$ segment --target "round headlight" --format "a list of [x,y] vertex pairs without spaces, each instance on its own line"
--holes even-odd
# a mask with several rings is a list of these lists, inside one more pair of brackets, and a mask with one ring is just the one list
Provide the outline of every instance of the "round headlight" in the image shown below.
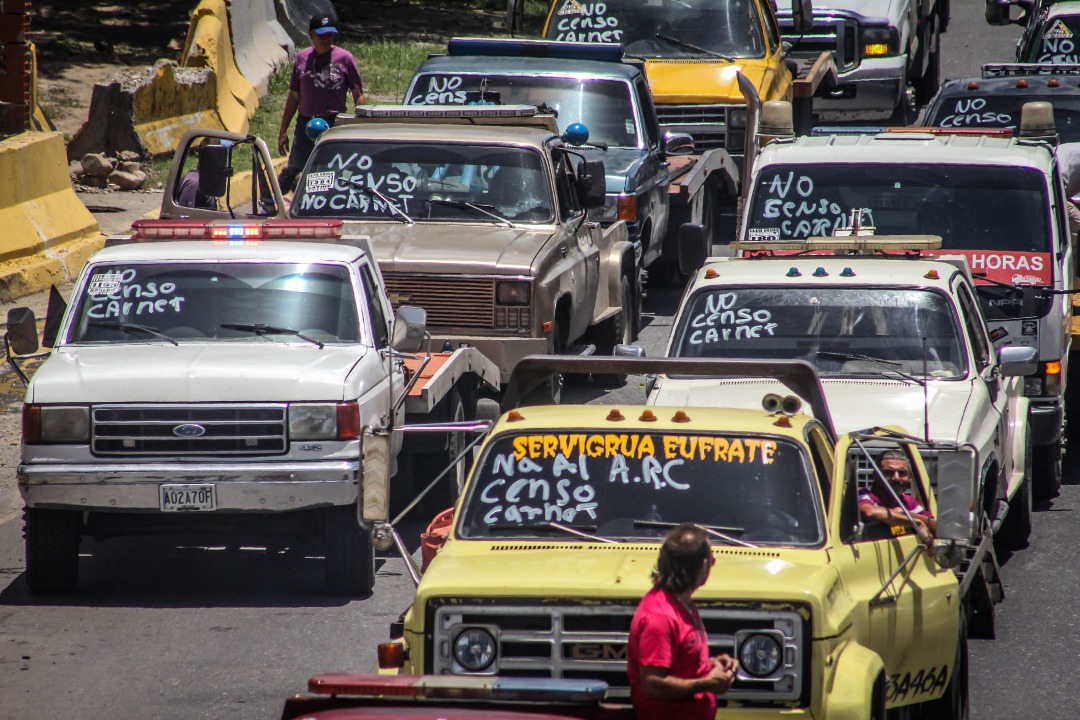
[[457,637],[454,643],[454,656],[458,663],[465,669],[472,672],[480,672],[490,666],[495,659],[496,649],[495,641],[491,633],[486,630],[478,628],[472,628],[463,631]]
[[782,659],[781,647],[773,637],[761,634],[751,636],[744,641],[739,650],[740,668],[753,677],[765,677],[775,672],[779,666]]

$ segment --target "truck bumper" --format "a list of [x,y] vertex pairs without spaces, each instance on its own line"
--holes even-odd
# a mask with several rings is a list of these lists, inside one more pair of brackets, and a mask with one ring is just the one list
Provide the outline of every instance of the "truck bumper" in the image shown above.
[[813,101],[814,113],[825,119],[839,120],[850,119],[845,113],[857,113],[860,118],[889,118],[899,102],[905,88],[908,54],[895,57],[862,60],[858,67],[839,75],[839,82],[832,92],[821,97],[815,97]]
[[506,383],[516,363],[527,355],[538,354],[547,354],[550,350],[548,338],[471,336],[454,335],[450,336],[432,333],[432,348],[436,350],[441,349],[445,342],[450,342],[454,349],[464,345],[475,347],[486,358],[498,367],[500,375],[500,383]]
[[1032,442],[1036,445],[1050,445],[1061,442],[1064,409],[1062,403],[1054,400],[1046,401],[1033,401],[1029,405],[1029,422],[1032,433]]
[[359,461],[333,461],[289,464],[261,463],[214,463],[200,464],[156,463],[150,464],[20,465],[17,472],[19,489],[27,506],[38,508],[160,512],[160,486],[166,484],[215,485],[217,511],[281,512],[311,508],[355,504],[358,498]]

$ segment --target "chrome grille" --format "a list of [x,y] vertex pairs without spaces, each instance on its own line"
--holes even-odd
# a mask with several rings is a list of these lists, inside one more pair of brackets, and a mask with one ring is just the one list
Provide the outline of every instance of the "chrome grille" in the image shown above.
[[842,17],[817,17],[811,32],[804,35],[794,35],[789,18],[781,18],[780,22],[783,34],[793,44],[794,49],[789,55],[794,58],[816,58],[823,52],[833,53],[838,72],[850,70],[859,65],[860,57],[858,50],[858,24],[854,19]]
[[495,279],[458,276],[442,276],[383,273],[393,306],[406,305],[419,306],[427,312],[427,323],[429,327],[464,327],[487,328],[495,327]]
[[[92,411],[91,449],[95,455],[130,456],[240,455],[244,456],[282,454],[287,450],[287,406],[283,404],[237,405],[202,404],[198,405],[111,405],[95,406]],[[186,435],[175,430],[180,426],[201,427],[201,435]]]
[[[430,601],[428,609],[433,621],[434,644],[429,656],[434,674],[470,674],[458,666],[452,655],[453,640],[461,629],[483,626],[495,636],[499,650],[496,660],[484,675],[599,679],[609,683],[609,698],[630,699],[625,656],[630,624],[638,600],[624,602],[548,603],[541,605],[499,605],[467,600],[448,602]],[[784,637],[783,668],[777,680],[761,681],[738,679],[724,698],[733,701],[799,701],[803,692],[803,650],[808,639],[802,618],[794,610],[760,611],[713,606],[706,600],[697,603],[709,636],[710,656],[725,652],[736,657],[735,639],[737,631],[780,630]]]
[[686,133],[693,137],[696,151],[721,148],[730,148],[735,152],[741,152],[743,131],[739,129],[731,134],[740,136],[728,138],[727,112],[734,108],[744,109],[745,105],[703,104],[677,105],[657,104],[656,109],[662,129],[667,132]]

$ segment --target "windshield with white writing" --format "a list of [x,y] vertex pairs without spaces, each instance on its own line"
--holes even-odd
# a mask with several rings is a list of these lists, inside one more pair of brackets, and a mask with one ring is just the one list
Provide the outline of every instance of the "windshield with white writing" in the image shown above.
[[[163,336],[179,342],[190,341],[266,342],[270,340],[294,342],[351,343],[359,341],[359,322],[349,270],[344,265],[275,263],[182,263],[98,265],[91,271],[88,284],[73,301],[74,305],[67,343],[105,343],[164,342]],[[296,331],[310,340],[284,334],[221,326],[253,326],[257,324]]]
[[814,546],[823,540],[821,503],[804,448],[781,437],[683,433],[600,432],[584,430],[500,436],[488,446],[474,471],[461,516],[458,535],[473,539],[510,538],[580,539],[546,523],[555,523],[609,539],[662,539],[675,524],[689,521],[708,526],[739,540],[752,543]]
[[[804,360],[816,366],[820,374],[844,376],[887,375],[892,371],[933,378],[959,378],[967,375],[968,364],[962,329],[948,299],[935,291],[887,288],[763,287],[759,288],[703,289],[693,296],[678,320],[671,352],[674,356],[691,358]],[[925,357],[922,340],[926,339]]]
[[628,56],[659,58],[706,58],[716,54],[733,57],[750,58],[763,57],[765,53],[764,37],[756,6],[752,0],[660,0],[644,3],[639,0],[609,0],[601,2],[586,2],[579,0],[563,0],[557,3],[548,23],[546,38],[550,40],[585,42],[622,43]]
[[584,79],[570,77],[466,74],[460,73],[425,73],[415,77],[405,103],[415,105],[467,104],[481,100],[508,105],[520,104],[538,106],[543,104],[557,112],[556,120],[561,133],[572,123],[584,123],[589,130],[589,142],[619,147],[639,147],[642,140],[638,132],[629,85],[625,81]]
[[942,100],[929,110],[924,125],[949,128],[1011,128],[1015,131],[1019,123],[1023,105],[1028,102],[1040,101],[1053,103],[1055,125],[1061,142],[1080,142],[1080,95],[1029,96],[1009,95],[978,95],[966,94],[961,97],[951,97]]
[[863,223],[875,225],[877,235],[929,234],[941,236],[944,249],[1050,253],[1052,248],[1049,227],[1049,203],[1044,175],[1037,170],[1006,166],[969,166],[938,164],[857,164],[776,165],[764,168],[756,178],[748,227],[766,229],[784,238],[803,239],[814,236],[829,236],[846,223],[852,209],[864,208]]
[[1029,47],[1029,57],[1024,59],[1025,62],[1031,62],[1055,64],[1080,64],[1080,16],[1064,16],[1047,21],[1037,32],[1037,37]]
[[415,144],[339,141],[318,144],[298,185],[291,213],[298,217],[328,217],[352,219],[401,219],[402,212],[415,220],[493,223],[502,218],[517,222],[545,223],[553,220],[552,192],[540,153],[524,148],[446,143]]

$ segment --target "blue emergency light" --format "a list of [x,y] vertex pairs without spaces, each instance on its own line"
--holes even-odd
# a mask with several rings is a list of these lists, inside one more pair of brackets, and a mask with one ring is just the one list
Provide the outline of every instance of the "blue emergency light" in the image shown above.
[[622,45],[607,43],[586,43],[530,40],[463,38],[452,38],[448,44],[448,55],[453,56],[479,56],[532,57],[605,62],[621,62],[623,57]]

